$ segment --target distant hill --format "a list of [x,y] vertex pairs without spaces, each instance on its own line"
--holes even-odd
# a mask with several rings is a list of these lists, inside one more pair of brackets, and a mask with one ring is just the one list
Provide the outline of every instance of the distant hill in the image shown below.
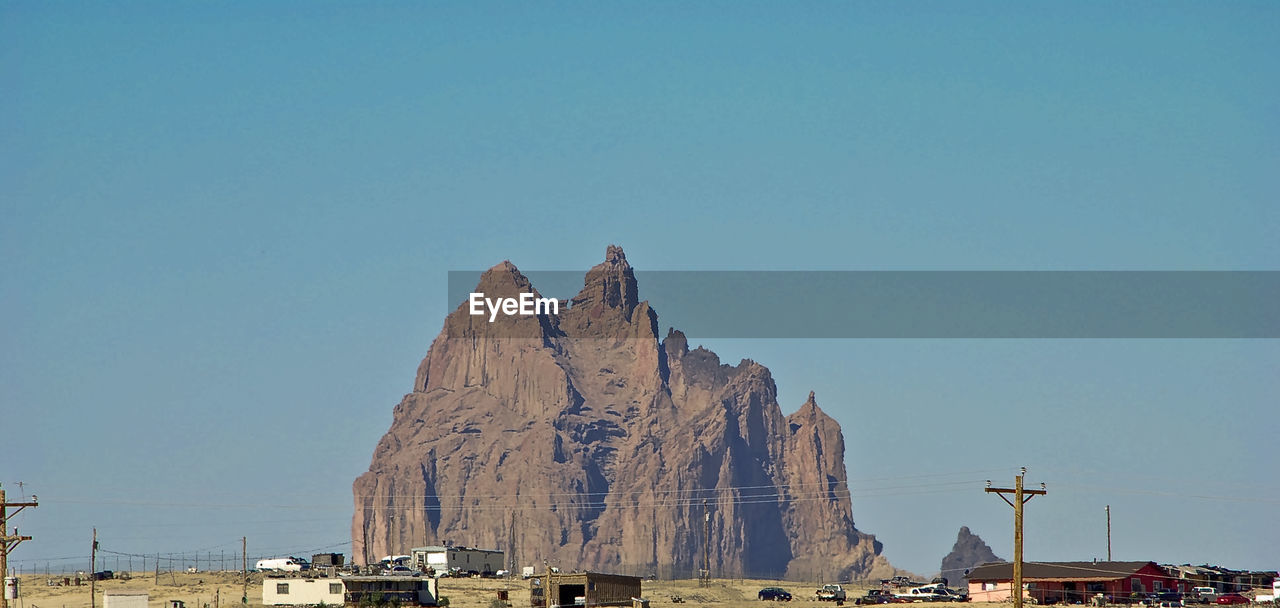
[[[704,348],[690,348],[679,330],[660,338],[657,313],[640,297],[634,273],[621,249],[610,245],[604,261],[588,271],[581,292],[556,314],[488,318],[471,314],[465,302],[450,314],[420,365],[414,387],[395,408],[390,429],[374,449],[371,466],[354,482],[353,551],[356,562],[407,552],[412,547],[447,543],[504,550],[518,564],[686,578],[695,576],[707,548],[713,576],[783,577],[795,580],[841,580],[896,575],[874,537],[855,529],[844,462],[845,443],[839,424],[820,409],[813,394],[791,416],[783,415],[769,369],[748,359],[732,367]],[[530,280],[508,261],[487,270],[474,290],[488,298],[537,292]],[[709,548],[704,541],[704,502],[707,506]]]
[[1006,561],[995,555],[991,548],[977,535],[972,533],[967,526],[962,526],[959,531],[957,539],[950,553],[944,557],[941,563],[941,576],[947,578],[951,585],[955,585],[965,578],[966,571],[982,563]]

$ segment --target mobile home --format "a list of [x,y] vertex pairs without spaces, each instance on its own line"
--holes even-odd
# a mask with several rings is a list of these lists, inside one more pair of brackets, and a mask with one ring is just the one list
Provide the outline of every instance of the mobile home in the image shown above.
[[451,547],[439,546],[416,547],[411,550],[413,566],[425,572],[429,568],[437,573],[455,572],[465,574],[491,575],[504,568],[504,552],[496,550],[489,550],[456,546]]

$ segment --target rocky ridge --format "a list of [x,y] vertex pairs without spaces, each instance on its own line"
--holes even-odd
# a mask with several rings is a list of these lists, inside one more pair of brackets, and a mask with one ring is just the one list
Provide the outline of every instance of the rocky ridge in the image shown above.
[[992,549],[977,535],[972,533],[967,526],[962,526],[959,531],[957,539],[950,553],[942,559],[940,568],[941,576],[945,577],[954,584],[964,579],[968,571],[975,566],[985,563],[1005,561],[995,555]]
[[[469,315],[465,303],[449,314],[418,369],[413,390],[395,407],[392,426],[374,449],[371,466],[354,481],[353,554],[358,563],[423,545],[450,543],[505,550],[516,565],[547,564],[573,569],[694,577],[706,551],[714,575],[839,580],[894,574],[874,537],[855,529],[844,467],[844,441],[839,424],[820,409],[812,393],[794,414],[783,416],[768,368],[747,359],[732,367],[704,348],[689,348],[685,336],[675,329],[660,337],[656,312],[640,298],[635,276],[621,248],[609,246],[604,262],[588,271],[582,289],[559,314],[489,318]],[[537,289],[508,261],[485,271],[475,291],[510,297]]]

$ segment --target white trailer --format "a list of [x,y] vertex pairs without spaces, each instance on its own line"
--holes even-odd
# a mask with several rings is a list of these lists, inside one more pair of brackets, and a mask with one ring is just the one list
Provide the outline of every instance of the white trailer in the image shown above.
[[328,578],[275,578],[269,577],[264,580],[262,588],[262,604],[268,606],[293,606],[325,604],[331,606],[344,604],[345,588],[342,579]]
[[413,566],[425,571],[429,568],[438,574],[459,575],[475,574],[486,576],[493,575],[504,568],[504,552],[496,550],[489,550],[456,546],[450,547],[438,546],[416,547],[411,550]]
[[263,559],[256,562],[255,569],[259,571],[273,571],[296,572],[306,569],[307,564],[304,560],[290,557],[288,558],[279,558]]

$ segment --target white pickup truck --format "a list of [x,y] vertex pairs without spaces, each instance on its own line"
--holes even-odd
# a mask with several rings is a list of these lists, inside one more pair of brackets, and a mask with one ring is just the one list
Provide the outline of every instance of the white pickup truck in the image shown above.
[[841,585],[835,584],[829,584],[823,586],[815,592],[815,596],[818,601],[831,601],[842,602],[847,599],[847,594]]
[[893,595],[898,601],[921,602],[963,602],[968,600],[967,596],[956,593],[941,584],[932,584],[911,588]]

